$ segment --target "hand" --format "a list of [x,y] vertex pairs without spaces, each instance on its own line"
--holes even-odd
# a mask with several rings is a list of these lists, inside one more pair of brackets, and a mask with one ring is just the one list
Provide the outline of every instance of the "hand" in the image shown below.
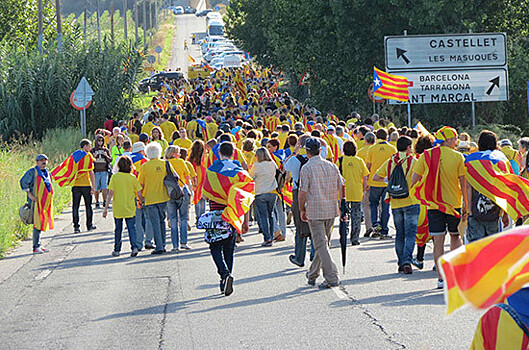
[[91,186],[90,195],[93,195],[95,193],[95,189],[96,188],[92,187]]
[[30,193],[28,193],[29,198],[34,202],[36,202],[38,200],[37,197]]
[[108,213],[108,211],[106,207],[103,211],[102,216],[103,214],[103,218],[106,218]]
[[306,212],[306,210],[300,210],[300,212],[301,220],[305,222],[308,222],[308,218]]

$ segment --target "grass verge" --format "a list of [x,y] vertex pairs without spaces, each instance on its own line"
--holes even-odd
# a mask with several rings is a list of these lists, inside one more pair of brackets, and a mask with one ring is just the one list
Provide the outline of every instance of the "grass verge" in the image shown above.
[[[26,201],[26,194],[20,189],[19,180],[26,171],[35,165],[34,159],[37,154],[44,153],[48,155],[50,170],[59,164],[74,150],[78,147],[78,142],[82,138],[80,132],[75,129],[55,129],[47,132],[45,136],[41,142],[34,141],[30,137],[6,144],[0,145],[0,203],[3,203],[0,207],[0,258],[4,256],[5,252],[16,244],[20,240],[27,238],[31,234],[32,226],[23,225],[18,216],[18,210]],[[61,188],[53,181],[55,215],[59,215],[71,200],[71,192],[70,187]]]

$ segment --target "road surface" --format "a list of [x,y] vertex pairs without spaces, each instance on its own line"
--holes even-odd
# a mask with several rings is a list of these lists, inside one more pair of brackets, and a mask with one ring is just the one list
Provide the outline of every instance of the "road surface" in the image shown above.
[[[113,241],[113,219],[102,219],[102,212],[99,208],[95,213],[96,232],[73,234],[70,211],[65,212],[57,221],[56,229],[44,235],[43,242],[51,253],[31,256],[31,242],[25,241],[0,263],[0,322],[2,349],[223,349],[231,348],[288,349],[312,348],[363,349],[467,349],[480,316],[478,312],[465,310],[446,318],[442,291],[436,289],[436,275],[432,270],[432,247],[427,249],[425,270],[406,276],[397,274],[394,242],[363,239],[360,246],[348,248],[346,275],[341,275],[342,287],[323,290],[307,285],[305,277],[306,268],[297,268],[287,260],[293,249],[293,227],[289,226],[288,239],[269,248],[261,247],[262,238],[254,224],[246,240],[236,249],[234,294],[226,298],[220,295],[216,270],[201,232],[193,228],[189,236],[193,250],[154,257],[143,250],[137,258],[129,258],[130,245],[125,239],[121,257],[112,257]],[[191,16],[178,16],[177,21],[175,64],[187,67],[187,51],[183,51],[183,40],[193,32],[204,30],[204,20]],[[335,228],[331,248],[335,261],[340,262],[338,232]],[[189,53],[198,52],[196,45]]]
[[[176,29],[172,47],[173,47],[173,54],[169,66],[171,70],[181,69],[185,76],[187,77],[187,70],[189,65],[194,64],[189,61],[189,56],[195,59],[197,64],[201,62],[201,58],[202,56],[201,51],[198,45],[192,45],[192,37],[193,33],[206,31],[205,17],[197,17],[193,14],[187,14],[175,16],[175,21]],[[187,41],[188,47],[187,51],[184,49],[184,41]]]

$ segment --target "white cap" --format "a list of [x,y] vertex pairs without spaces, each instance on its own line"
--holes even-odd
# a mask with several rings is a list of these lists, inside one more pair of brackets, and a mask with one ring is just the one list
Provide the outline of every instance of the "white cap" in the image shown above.
[[132,149],[132,153],[137,153],[145,150],[145,146],[143,142],[137,142],[133,144]]

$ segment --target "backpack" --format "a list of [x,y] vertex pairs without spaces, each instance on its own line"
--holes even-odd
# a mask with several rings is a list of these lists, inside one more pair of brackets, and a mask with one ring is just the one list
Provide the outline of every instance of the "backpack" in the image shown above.
[[501,208],[495,204],[492,200],[480,193],[476,190],[472,189],[473,193],[471,207],[472,205],[472,217],[477,220],[487,222],[493,222],[498,220],[501,210]]
[[163,182],[166,188],[168,194],[171,200],[180,200],[183,196],[183,191],[179,184],[179,179],[178,175],[172,172],[171,170],[169,161],[166,161],[166,171],[167,173],[164,178]]
[[409,196],[409,190],[408,185],[405,174],[403,170],[402,163],[407,160],[405,159],[395,165],[391,174],[389,178],[387,189],[388,194],[393,198],[399,199],[408,198]]
[[276,179],[277,184],[277,188],[276,188],[279,193],[281,193],[286,183],[287,173],[285,170],[276,169],[275,179]]
[[216,210],[202,214],[198,220],[196,227],[199,229],[205,229],[206,231],[204,236],[204,240],[208,243],[212,243],[220,241],[228,238],[235,233],[230,224],[224,221],[221,217],[223,210]]
[[[296,155],[296,160],[297,158],[300,163],[300,166],[299,171],[301,171],[301,168],[308,162],[308,158],[303,156],[304,155]],[[300,180],[298,177],[298,181],[296,183],[296,187],[299,188]]]

